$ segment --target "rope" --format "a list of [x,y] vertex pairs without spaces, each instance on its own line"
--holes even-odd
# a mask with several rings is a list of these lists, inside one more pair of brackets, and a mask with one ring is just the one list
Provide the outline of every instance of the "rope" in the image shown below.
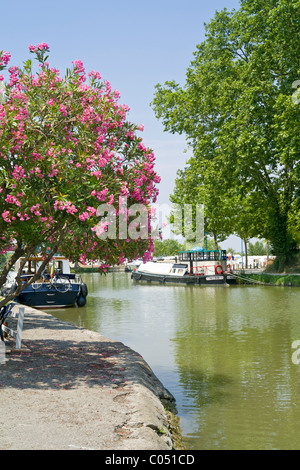
[[244,277],[241,276],[233,273],[230,274],[234,276],[237,278],[258,284],[269,286],[276,286],[276,284],[268,283],[261,281],[255,280],[250,278]]

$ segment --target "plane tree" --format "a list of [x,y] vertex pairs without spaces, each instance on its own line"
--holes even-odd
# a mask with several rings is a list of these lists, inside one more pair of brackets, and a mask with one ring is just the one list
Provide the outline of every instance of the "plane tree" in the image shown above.
[[[298,0],[241,0],[239,10],[216,12],[215,16],[205,27],[205,40],[197,46],[193,60],[186,73],[186,82],[184,87],[172,81],[157,85],[152,105],[157,117],[162,120],[166,132],[185,134],[193,153],[192,159],[199,168],[198,178],[199,186],[204,186],[209,196],[216,192],[222,196],[226,205],[238,208],[238,225],[244,224],[244,231],[248,228],[249,213],[262,223],[256,223],[250,235],[269,240],[276,258],[277,267],[280,271],[291,258],[299,241],[299,159],[300,139],[299,130],[300,108],[295,89],[300,77],[300,5]],[[233,224],[231,233],[238,232],[238,227]]]

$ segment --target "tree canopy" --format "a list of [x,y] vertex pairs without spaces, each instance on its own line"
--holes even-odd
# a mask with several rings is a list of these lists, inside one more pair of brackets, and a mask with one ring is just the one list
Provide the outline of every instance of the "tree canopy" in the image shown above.
[[[155,245],[150,236],[137,230],[137,236],[131,239],[122,225],[122,234],[117,227],[113,238],[106,235],[109,222],[105,216],[111,207],[115,216],[127,224],[135,218],[130,208],[135,203],[147,208],[156,200],[160,178],[154,170],[155,158],[151,149],[147,148],[139,134],[144,128],[127,121],[128,107],[119,103],[120,93],[112,89],[109,82],[101,79],[99,72],[92,71],[87,75],[82,62],[78,59],[62,78],[59,71],[48,63],[49,46],[43,43],[28,48],[37,60],[38,69],[35,73],[32,60],[25,61],[22,69],[12,65],[8,70],[8,81],[4,84],[4,76],[0,75],[1,90],[0,103],[0,254],[10,251],[12,255],[0,273],[0,287],[5,282],[8,271],[21,256],[27,258],[38,251],[46,263],[57,252],[74,261],[101,260],[104,268],[108,265],[121,263],[125,258],[151,257]],[[0,72],[6,68],[11,54],[0,50]],[[18,277],[19,292],[24,286]],[[99,211],[99,206],[108,209]]]
[[258,240],[253,243],[249,242],[248,249],[248,255],[251,256],[262,256],[267,255],[267,246],[261,241]]
[[[300,0],[241,0],[239,10],[216,12],[215,16],[205,27],[205,40],[197,46],[193,60],[186,73],[186,82],[183,87],[173,81],[157,85],[152,105],[158,118],[162,120],[165,131],[186,135],[188,143],[193,150],[193,155],[183,172],[179,173],[172,201],[178,198],[181,191],[180,184],[185,186],[186,197],[205,204],[208,229],[214,228],[220,240],[229,231],[245,238],[257,237],[269,240],[278,262],[278,269],[282,269],[300,241],[299,210],[300,206],[299,189],[300,166],[299,161],[300,138],[299,129],[300,109],[296,86],[300,77]],[[219,225],[218,218],[223,221]]]
[[156,239],[154,243],[155,243],[155,247],[154,254],[155,257],[172,256],[177,256],[179,252],[183,250],[184,246],[178,241],[174,239],[170,239],[160,240]]

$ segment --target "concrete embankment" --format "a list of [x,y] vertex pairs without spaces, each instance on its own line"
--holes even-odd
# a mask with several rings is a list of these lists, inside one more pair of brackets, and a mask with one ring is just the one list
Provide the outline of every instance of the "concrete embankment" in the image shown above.
[[0,441],[0,450],[65,450],[84,449],[107,450],[166,450],[181,448],[178,421],[174,412],[174,398],[164,387],[141,356],[122,343],[113,341],[97,333],[58,320],[51,315],[26,307],[21,350],[16,350],[14,341],[6,340],[6,360],[4,365],[0,365],[0,401],[1,405],[0,422],[1,426]]

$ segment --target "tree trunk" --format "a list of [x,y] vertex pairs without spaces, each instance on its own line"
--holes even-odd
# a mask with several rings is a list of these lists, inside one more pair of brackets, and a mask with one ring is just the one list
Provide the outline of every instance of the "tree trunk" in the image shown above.
[[215,248],[217,250],[219,249],[218,245],[217,236],[215,232],[213,232],[213,236],[214,240]]
[[248,266],[248,250],[247,239],[243,239],[245,250],[245,267],[247,270]]
[[276,257],[274,264],[275,268],[277,272],[284,272],[285,268],[291,259],[293,251],[296,247],[295,241],[293,240],[288,232],[288,214],[282,214],[278,207],[277,211],[270,214],[270,226],[271,228],[269,237],[272,248],[273,253]]
[[24,255],[25,251],[24,250],[21,246],[23,244],[19,243],[11,257],[8,259],[0,275],[0,288],[4,285],[7,279],[8,274],[12,268],[14,264],[18,261],[20,257]]

